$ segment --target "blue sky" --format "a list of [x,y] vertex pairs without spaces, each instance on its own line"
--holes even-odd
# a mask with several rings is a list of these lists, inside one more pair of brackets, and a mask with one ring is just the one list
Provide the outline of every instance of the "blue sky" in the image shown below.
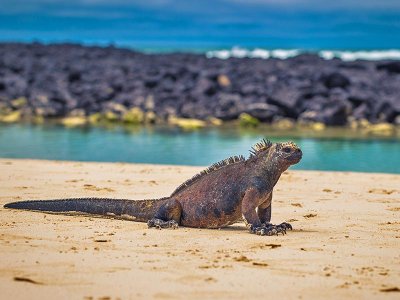
[[58,41],[68,41],[103,44],[113,43],[141,48],[223,48],[237,45],[247,47],[324,49],[377,49],[400,48],[400,0],[373,1],[339,0],[334,1],[312,0],[209,0],[198,1],[180,0],[147,0],[143,1],[101,0],[72,0],[68,1],[46,0],[0,0],[0,40],[25,41],[37,40],[47,42]]

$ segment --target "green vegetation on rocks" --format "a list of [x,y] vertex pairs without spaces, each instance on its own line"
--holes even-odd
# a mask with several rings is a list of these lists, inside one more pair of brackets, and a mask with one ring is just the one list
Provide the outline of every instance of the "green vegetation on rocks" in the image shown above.
[[377,124],[372,124],[369,126],[365,128],[365,130],[368,134],[375,135],[389,136],[393,134],[395,131],[395,126],[389,123],[381,123]]
[[153,111],[149,111],[145,113],[145,122],[151,124],[153,124],[157,122],[157,116]]
[[62,124],[67,127],[71,127],[82,126],[86,124],[87,122],[87,121],[86,117],[76,116],[70,116],[72,117],[68,117],[61,119],[61,124]]
[[256,118],[246,113],[243,113],[239,115],[239,122],[240,126],[245,127],[257,127],[260,123],[260,121]]
[[224,122],[220,119],[213,117],[209,117],[207,120],[209,124],[213,125],[214,126],[221,126],[223,123]]
[[119,118],[117,114],[111,111],[106,111],[103,116],[105,120],[105,121],[110,122],[115,122],[119,120]]
[[93,125],[100,123],[100,122],[102,118],[102,117],[101,113],[95,113],[88,116],[88,122]]
[[276,121],[272,124],[274,128],[278,129],[279,130],[288,130],[294,128],[296,124],[295,123],[293,120],[287,118],[283,118]]
[[139,124],[143,123],[145,119],[145,115],[143,111],[139,108],[138,107],[134,107],[124,113],[122,117],[122,121],[125,123],[134,124]]
[[196,130],[202,128],[206,126],[206,122],[201,120],[195,119],[189,119],[183,118],[171,117],[167,120],[170,125],[174,125],[179,127],[185,130]]
[[6,123],[13,123],[17,122],[21,120],[21,112],[19,111],[14,111],[7,114],[0,116],[0,121]]
[[27,104],[27,99],[24,97],[20,97],[11,101],[11,105],[15,108],[21,108]]

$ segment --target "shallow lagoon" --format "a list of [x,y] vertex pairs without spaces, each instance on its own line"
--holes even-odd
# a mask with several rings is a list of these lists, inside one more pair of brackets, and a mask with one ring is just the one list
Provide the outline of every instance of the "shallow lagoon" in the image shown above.
[[276,132],[269,128],[263,128],[255,130],[243,130],[238,128],[204,129],[199,131],[185,132],[177,128],[163,127],[125,127],[91,128],[67,128],[55,125],[41,125],[34,126],[19,124],[0,125],[0,157],[7,158],[24,158],[62,160],[167,164],[192,165],[207,165],[230,156],[242,154],[247,156],[249,148],[262,137],[266,137],[275,142],[280,141],[293,140],[301,147],[304,153],[303,160],[293,168],[298,169],[400,173],[400,140],[395,137],[390,138],[362,137],[356,132],[345,130],[327,130],[319,133],[303,131]]

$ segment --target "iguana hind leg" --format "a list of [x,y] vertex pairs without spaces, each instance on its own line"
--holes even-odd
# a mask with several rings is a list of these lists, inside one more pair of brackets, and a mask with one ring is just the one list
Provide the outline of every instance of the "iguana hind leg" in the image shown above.
[[149,228],[154,227],[159,229],[164,228],[174,228],[172,229],[178,228],[181,220],[182,211],[182,207],[179,201],[174,199],[170,199],[161,206],[158,210],[154,217],[147,222]]

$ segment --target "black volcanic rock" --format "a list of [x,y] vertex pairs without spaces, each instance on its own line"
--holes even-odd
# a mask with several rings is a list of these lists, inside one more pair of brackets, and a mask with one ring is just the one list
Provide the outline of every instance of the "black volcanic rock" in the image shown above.
[[258,119],[263,122],[270,122],[274,120],[277,117],[282,115],[282,112],[280,108],[274,105],[263,103],[253,103],[246,106],[245,107],[243,112],[248,114]]
[[[263,122],[271,122],[284,117],[306,121],[322,122],[328,125],[345,125],[350,117],[357,119],[365,118],[373,122],[397,122],[400,114],[400,61],[362,61],[346,62],[338,59],[326,60],[312,54],[304,54],[288,59],[231,58],[224,60],[214,58],[208,59],[205,55],[184,53],[158,54],[148,54],[112,47],[87,47],[71,44],[44,45],[40,44],[0,43],[0,104],[11,109],[20,109],[23,114],[35,114],[47,117],[58,117],[77,112],[88,114],[108,111],[116,106],[125,109],[138,107],[145,111],[154,111],[159,117],[166,118],[170,115],[181,117],[205,119],[213,116],[226,120],[237,119],[241,113],[247,113]],[[25,96],[24,107],[17,107],[13,100]]]
[[334,72],[332,73],[327,75],[323,75],[321,79],[322,79],[323,84],[329,89],[338,87],[343,88],[347,87],[350,83],[350,81],[347,77],[342,74],[338,72]]
[[243,105],[241,102],[241,98],[239,94],[220,93],[217,97],[217,106],[215,111],[215,115],[216,117],[226,121],[237,119],[239,115],[243,112]]
[[377,65],[377,69],[380,70],[385,70],[392,73],[400,73],[400,61],[394,61],[396,62],[391,62],[381,63]]
[[396,117],[400,115],[400,105],[399,96],[388,97],[386,96],[380,101],[375,104],[372,110],[372,117],[374,121],[385,122],[393,123]]
[[289,86],[285,86],[284,84],[280,84],[270,95],[269,103],[273,104],[281,109],[284,117],[296,118],[300,112],[300,102],[302,94],[301,90]]

